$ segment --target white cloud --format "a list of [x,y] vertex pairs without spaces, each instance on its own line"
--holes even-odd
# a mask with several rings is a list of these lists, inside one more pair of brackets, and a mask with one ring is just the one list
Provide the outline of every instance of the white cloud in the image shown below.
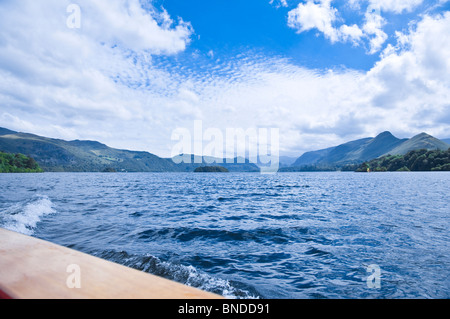
[[[1,1],[0,6],[0,103],[0,125],[23,130],[31,126],[22,124],[28,122],[41,129],[32,132],[66,138],[74,136],[57,128],[56,124],[78,129],[78,137],[103,139],[108,138],[108,129],[112,132],[130,123],[144,131],[154,123],[161,122],[163,117],[156,112],[153,100],[157,100],[154,93],[146,94],[134,89],[144,75],[154,90],[171,90],[170,74],[163,70],[152,68],[152,54],[173,54],[184,50],[189,41],[192,31],[189,25],[180,20],[176,24],[165,10],[159,13],[151,7],[142,8],[137,0],[108,1],[104,0],[94,1],[81,0],[76,2],[81,8],[81,29],[69,29],[66,24],[69,14],[65,11],[69,2],[56,0],[30,1]],[[8,121],[7,113],[21,119],[24,123]],[[149,143],[138,138],[135,147]],[[121,139],[115,136],[116,144]]]
[[291,10],[288,14],[288,26],[294,29],[299,33],[315,29],[323,33],[325,37],[333,43],[338,42],[351,42],[355,45],[360,45],[364,39],[369,41],[369,47],[368,54],[374,54],[380,50],[387,39],[387,35],[382,29],[386,21],[380,16],[379,11],[373,10],[370,6],[365,15],[364,25],[361,27],[355,24],[351,25],[341,24],[340,27],[335,26],[342,20],[339,16],[338,10],[330,5],[333,0],[320,0],[318,3],[313,0],[309,0],[305,3],[300,3],[296,8]]
[[[423,0],[349,0],[348,3],[349,7],[355,10],[360,10],[362,5],[366,5],[370,8],[379,12],[379,13],[384,12],[389,12],[397,14],[401,14],[407,12],[411,12],[419,6],[425,1]],[[440,2],[447,1],[449,0],[440,0]]]
[[[382,15],[385,12],[400,14],[407,12],[411,12],[422,4],[424,0],[351,0],[347,3],[347,7],[353,10],[357,13],[361,13],[361,10],[365,10],[363,23],[360,25],[354,24],[350,26],[344,23],[339,11],[332,4],[333,0],[307,0],[306,3],[299,3],[299,5],[288,13],[288,26],[300,33],[315,29],[321,32],[328,39],[333,43],[340,42],[351,42],[355,45],[359,45],[367,42],[367,54],[374,54],[382,50],[384,45],[389,37],[383,29],[387,22]],[[449,0],[439,0],[439,5],[446,2]]]
[[[450,42],[450,11],[441,16],[424,16],[423,20],[403,34],[398,33],[398,45],[389,50],[372,69],[366,73],[347,70],[339,71],[319,72],[294,66],[283,60],[271,61],[261,64],[241,66],[240,74],[252,75],[257,81],[248,78],[238,85],[220,84],[219,88],[227,88],[224,96],[213,94],[212,104],[218,106],[215,111],[222,105],[234,106],[242,116],[234,121],[239,125],[257,124],[280,127],[284,151],[291,149],[306,150],[314,148],[330,146],[354,138],[373,136],[388,129],[400,137],[408,137],[424,131],[437,136],[447,136],[450,131],[450,124],[447,120],[450,107]],[[229,119],[224,111],[220,118]]]
[[287,7],[288,5],[287,0],[270,0],[269,4],[274,5],[278,8],[281,7]]
[[383,57],[366,76],[365,80],[373,89],[371,96],[371,105],[384,109],[387,114],[393,109],[393,117],[391,121],[399,121],[397,125],[403,127],[405,131],[412,127],[421,128],[437,135],[447,134],[450,128],[448,123],[444,125],[435,125],[444,117],[450,101],[450,57],[450,12],[434,17],[426,16],[407,34],[397,33],[399,44],[395,47],[389,47],[384,53]]
[[355,24],[351,26],[346,25],[342,25],[339,30],[340,33],[343,40],[344,41],[353,41],[357,43],[363,36],[364,34],[362,30]]
[[[175,53],[184,50],[190,36],[191,30],[189,25],[181,21],[173,28],[171,28],[173,21],[165,10],[159,14],[154,11],[149,12],[142,8],[141,4],[138,0],[114,1],[108,1],[104,0],[96,1],[90,1],[84,0],[77,3],[82,7],[83,23],[83,30],[89,33],[94,39],[111,44],[118,44],[135,51],[143,50],[147,50],[153,53]],[[162,23],[158,24],[156,20],[161,20]]]
[[409,12],[416,8],[418,6],[423,3],[423,0],[369,0],[370,5],[374,7],[378,8],[382,11],[389,12],[393,12],[397,14],[399,14],[405,12]]
[[[227,128],[280,127],[282,152],[298,155],[303,151],[334,145],[355,138],[371,136],[388,129],[403,137],[424,131],[437,135],[448,135],[450,125],[447,121],[450,97],[450,13],[437,17],[427,16],[408,32],[397,33],[397,45],[389,46],[378,63],[368,73],[351,70],[313,70],[293,65],[289,60],[247,52],[233,60],[210,61],[212,67],[200,74],[183,66],[169,66],[165,63],[156,63],[151,55],[178,52],[189,42],[189,32],[182,22],[176,27],[165,10],[159,18],[136,9],[124,13],[116,6],[104,17],[98,17],[98,30],[105,24],[121,25],[113,16],[126,22],[133,13],[150,21],[160,21],[153,27],[162,34],[169,33],[173,40],[165,42],[141,32],[142,42],[126,38],[129,31],[105,30],[103,34],[90,26],[89,14],[81,2],[83,18],[81,30],[70,30],[65,27],[65,6],[56,1],[39,2],[29,1],[29,6],[23,6],[14,1],[0,2],[0,126],[54,137],[95,139],[116,147],[150,151],[163,156],[171,155],[171,132],[177,127],[191,128],[195,119],[202,119],[205,127]],[[344,41],[361,41],[369,34],[375,39],[382,24],[374,24],[372,29],[355,26],[332,26],[338,20],[329,2],[321,2],[322,9],[310,7],[308,13],[305,25],[295,24],[299,28],[320,28]]]
[[305,3],[301,3],[295,8],[288,12],[288,26],[297,30],[298,33],[308,31],[312,29],[316,29],[323,33],[331,42],[335,42],[339,40],[339,32],[333,26],[333,24],[336,20],[336,16],[337,10],[330,6],[331,0],[322,0],[317,4],[313,0],[309,0]]
[[382,29],[385,23],[385,19],[380,16],[379,12],[373,11],[369,9],[365,14],[365,22],[362,28],[364,33],[369,39],[369,47],[370,45],[369,53],[373,54],[381,50],[382,47],[388,37],[386,33]]

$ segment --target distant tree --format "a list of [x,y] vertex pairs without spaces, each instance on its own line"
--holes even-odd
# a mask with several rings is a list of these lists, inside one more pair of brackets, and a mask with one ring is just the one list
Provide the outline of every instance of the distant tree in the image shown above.
[[450,149],[445,151],[420,149],[422,150],[413,150],[402,156],[386,156],[372,160],[361,165],[359,167],[356,171],[361,172],[367,171],[367,167],[374,171],[380,172],[383,171],[435,171],[450,170]]
[[25,164],[26,168],[32,169],[36,169],[38,166],[36,162],[32,157],[28,157],[25,161]]
[[228,169],[225,168],[220,166],[201,166],[203,167],[198,167],[193,171],[196,172],[228,172]]
[[43,171],[35,161],[33,158],[26,156],[22,154],[15,154],[0,152],[0,173],[8,173],[41,172]]

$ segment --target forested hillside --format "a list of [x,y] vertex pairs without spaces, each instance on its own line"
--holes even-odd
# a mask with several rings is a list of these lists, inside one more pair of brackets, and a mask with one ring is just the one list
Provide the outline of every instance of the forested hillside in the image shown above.
[[364,163],[356,170],[360,172],[373,171],[450,171],[450,147],[447,151],[436,150],[432,151],[424,149],[411,151],[404,155],[390,155],[375,159]]

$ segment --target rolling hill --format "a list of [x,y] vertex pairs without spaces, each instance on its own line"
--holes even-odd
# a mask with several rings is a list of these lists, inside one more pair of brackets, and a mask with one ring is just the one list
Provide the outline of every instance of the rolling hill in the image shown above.
[[20,153],[30,156],[36,160],[44,171],[68,171],[75,172],[102,171],[111,166],[118,171],[128,171],[132,172],[143,171],[150,171],[157,172],[174,170],[174,164],[167,160],[146,152],[138,152],[114,149],[95,141],[67,141],[59,139],[54,139],[31,134],[14,132],[13,133],[2,130],[3,134],[0,137],[0,150],[12,153]]
[[417,135],[410,139],[398,139],[389,132],[384,132],[373,138],[365,138],[353,141],[333,147],[316,151],[308,152],[299,157],[291,167],[298,167],[315,166],[319,167],[342,166],[352,164],[359,164],[386,155],[403,155],[412,150],[422,149],[433,150],[447,150],[450,145],[425,133]]
[[196,169],[200,167],[213,165],[214,166],[220,166],[226,168],[230,172],[259,172],[260,170],[258,166],[252,163],[248,159],[240,158],[236,157],[236,158],[225,159],[206,156],[201,157],[193,155],[187,155],[188,159],[187,162],[189,163],[180,162],[184,154],[179,154],[181,155],[176,156],[171,159],[167,159],[173,162],[180,164],[176,164],[176,169],[179,171],[188,172],[192,172]]
[[[179,163],[178,158],[162,158],[148,152],[116,149],[96,141],[82,140],[68,141],[44,137],[32,134],[16,132],[5,128],[0,128],[0,150],[9,153],[20,153],[33,158],[44,171],[57,172],[99,172],[103,171],[150,172],[192,172],[199,167],[212,164],[217,164],[232,172],[260,172],[259,167],[248,160],[235,158],[230,161],[208,157],[201,158],[201,163],[194,163],[195,155],[186,155],[191,163]],[[419,149],[436,150],[447,150],[450,145],[425,133],[417,135],[410,139],[398,139],[389,132],[384,132],[373,138],[364,138],[321,150],[304,153],[288,168],[286,164],[280,169],[288,171],[292,168],[308,167],[313,170],[323,168],[329,169],[351,165],[356,165],[387,155],[404,155],[410,151]]]
[[[15,132],[4,128],[0,128],[0,151],[11,153],[20,153],[32,157],[40,166],[44,171],[53,172],[98,172],[110,170],[133,172],[192,172],[196,168],[205,164],[205,158],[200,165],[195,163],[188,164],[182,163],[177,165],[171,158],[162,158],[147,152],[115,149],[96,141],[80,140],[69,141],[44,137],[32,134]],[[246,161],[245,163],[240,164],[236,162],[222,165],[231,171],[260,171],[257,166]]]
[[421,133],[408,140],[389,151],[383,155],[404,155],[411,151],[416,150],[422,149],[433,150],[440,150],[444,151],[450,148],[450,145],[426,133]]
[[280,156],[279,158],[279,162],[280,166],[287,166],[287,167],[292,165],[297,159],[297,157],[284,156]]
[[406,139],[399,139],[395,137],[389,132],[384,132],[373,138],[365,138],[345,143],[338,146],[312,152],[308,152],[304,154],[296,160],[292,167],[298,167],[310,165],[322,166],[333,165],[342,165],[360,163],[381,156],[406,141]]

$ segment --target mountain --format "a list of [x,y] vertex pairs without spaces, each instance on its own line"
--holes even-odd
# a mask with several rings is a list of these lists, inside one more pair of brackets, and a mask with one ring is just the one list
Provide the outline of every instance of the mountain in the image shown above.
[[18,133],[11,130],[4,128],[0,127],[0,136],[9,134],[13,134]]
[[421,133],[406,141],[398,146],[387,152],[383,155],[404,155],[411,151],[416,150],[422,149],[433,150],[439,150],[446,151],[450,146],[450,145],[426,133]]
[[445,138],[447,139],[442,139],[440,140],[450,145],[450,138]]
[[[226,159],[207,157],[200,158],[200,163],[195,163],[196,155],[187,155],[188,163],[177,161],[178,157],[170,158],[162,158],[148,152],[144,152],[115,149],[96,141],[82,140],[68,141],[44,137],[32,134],[16,132],[5,128],[0,128],[0,150],[9,153],[20,153],[33,158],[44,171],[96,172],[107,171],[148,172],[193,172],[196,168],[207,165],[216,164],[224,167],[231,172],[260,172],[259,167],[246,159],[240,158]],[[412,150],[422,149],[435,150],[447,150],[450,145],[425,133],[420,134],[410,139],[398,139],[389,132],[384,132],[373,138],[365,138],[349,142],[333,147],[316,151],[308,152],[299,157],[289,168],[288,164],[293,162],[292,158],[280,157],[280,166],[284,169],[307,167],[312,170],[341,167],[358,164],[386,155],[403,155]]]
[[333,148],[329,148],[321,150],[308,152],[305,153],[296,160],[291,166],[294,167],[298,167],[310,165],[315,165],[328,156],[329,154],[335,147],[331,147]]
[[342,165],[360,163],[381,156],[405,142],[408,139],[398,139],[389,132],[384,132],[373,138],[365,138],[349,142],[333,147],[316,151],[308,152],[304,154],[296,160],[292,167],[310,166],[311,165],[319,166]]
[[[69,141],[44,137],[32,134],[15,132],[4,128],[0,128],[0,151],[11,153],[20,153],[32,157],[40,166],[44,171],[61,172],[65,171],[76,172],[100,172],[104,171],[151,172],[193,172],[195,168],[203,164],[175,164],[171,158],[161,158],[153,154],[146,152],[134,151],[115,149],[96,141],[80,140]],[[224,164],[223,166],[232,171],[260,171],[257,166],[247,161],[241,164]]]
[[[230,172],[259,172],[260,170],[258,166],[252,163],[248,160],[240,157],[225,159],[206,156],[185,155],[181,154],[168,160],[175,163],[180,163],[176,165],[177,171],[184,172],[194,172],[197,168],[207,166],[220,166],[225,168]],[[187,163],[181,161],[185,156],[185,160]]]
[[281,156],[279,156],[279,162],[280,166],[291,166],[297,159],[297,157]]
[[[14,132],[10,131],[0,136],[0,150],[12,153],[19,153],[33,157],[44,171],[102,171],[111,166],[118,171],[129,171],[133,172],[142,171],[150,171],[157,172],[170,170],[174,170],[174,163],[167,160],[146,152],[138,152],[114,149],[95,141],[67,141],[59,139],[54,139],[31,134]],[[5,128],[0,131],[5,133]]]

